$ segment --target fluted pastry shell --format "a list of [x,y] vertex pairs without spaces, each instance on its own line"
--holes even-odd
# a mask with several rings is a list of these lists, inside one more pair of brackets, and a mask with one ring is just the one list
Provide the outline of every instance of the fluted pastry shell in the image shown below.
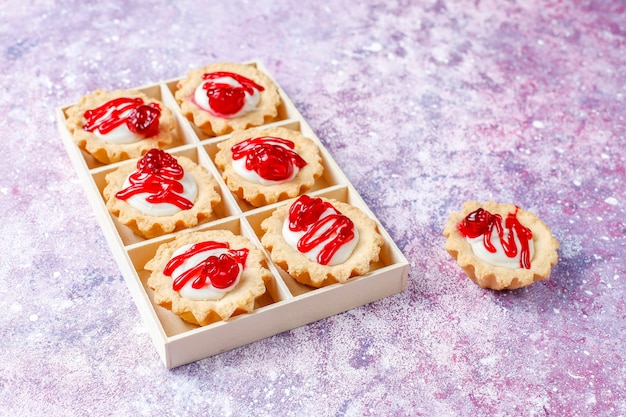
[[[250,65],[223,62],[208,65],[202,68],[192,70],[182,79],[178,82],[175,97],[180,106],[182,114],[208,136],[217,136],[226,134],[236,130],[240,130],[269,123],[278,115],[278,107],[280,103],[280,97],[277,86],[267,75]],[[193,99],[196,88],[204,83],[203,74],[222,71],[229,72],[241,75],[253,81],[264,88],[260,93],[260,100],[255,109],[238,117],[228,118],[215,115],[197,105]]]
[[[453,257],[469,278],[481,287],[497,290],[514,289],[527,286],[536,281],[540,281],[549,277],[552,268],[558,261],[559,242],[553,235],[549,227],[533,213],[523,210],[512,204],[500,204],[490,201],[483,203],[472,201],[466,201],[463,206],[463,210],[451,213],[443,231],[447,239],[445,246],[446,251]],[[531,230],[534,249],[534,255],[529,269],[521,268],[512,269],[491,264],[477,257],[466,239],[459,230],[459,224],[471,213],[481,207],[493,214],[500,214],[504,219],[510,213],[515,213],[518,220],[522,225]]]
[[[81,98],[78,103],[67,109],[66,127],[72,135],[74,141],[79,148],[91,155],[99,162],[107,164],[140,157],[153,148],[165,148],[174,141],[174,135],[176,125],[171,110],[158,100],[149,97],[139,91],[127,90],[117,90],[110,92],[99,88],[92,93]],[[88,110],[94,109],[111,100],[122,97],[135,98],[142,98],[145,103],[157,103],[160,108],[159,127],[158,134],[132,143],[110,143],[101,139],[92,132],[86,131],[83,127],[87,122],[84,113]]]
[[[247,201],[252,205],[258,207],[297,196],[309,190],[315,183],[316,179],[322,175],[324,169],[318,147],[311,139],[307,138],[297,131],[280,127],[260,128],[243,130],[233,133],[231,137],[217,145],[219,149],[215,157],[215,163],[220,170],[223,178],[230,190],[241,199]],[[292,180],[280,183],[265,185],[256,183],[244,178],[233,169],[233,161],[231,147],[245,140],[264,136],[276,137],[292,141],[296,145],[294,149],[307,163]]]
[[359,233],[359,240],[351,255],[345,262],[335,265],[322,265],[309,259],[287,243],[282,234],[283,222],[289,217],[289,209],[294,199],[279,207],[267,218],[262,222],[261,227],[265,232],[261,239],[262,244],[270,253],[272,261],[286,271],[298,282],[314,287],[321,287],[336,283],[346,283],[350,278],[364,274],[370,271],[371,265],[379,260],[379,256],[384,240],[378,231],[376,222],[356,207],[333,199],[322,198],[322,200],[330,203],[353,222]]
[[136,170],[137,160],[122,165],[117,169],[107,174],[105,178],[107,183],[103,191],[103,195],[106,201],[106,206],[110,213],[117,217],[120,222],[129,228],[136,234],[145,238],[152,238],[195,226],[214,217],[214,208],[221,200],[217,182],[203,166],[195,164],[191,159],[185,157],[172,155],[184,169],[186,173],[191,175],[197,184],[198,192],[192,208],[180,211],[172,215],[160,216],[147,214],[134,207],[127,202],[116,197],[116,193],[121,190],[127,177]]
[[[181,233],[173,240],[159,246],[154,257],[146,263],[145,269],[151,272],[147,282],[148,286],[154,290],[154,301],[159,305],[170,310],[185,321],[202,326],[231,317],[238,314],[252,312],[255,307],[255,300],[266,292],[266,282],[271,279],[271,273],[266,266],[266,262],[263,252],[252,244],[250,240],[243,236],[234,234],[227,230],[206,230],[208,231]],[[180,247],[206,241],[224,242],[229,244],[230,249],[236,250],[245,248],[249,250],[239,283],[221,298],[217,300],[193,300],[185,298],[172,288],[173,278],[164,274],[163,270],[176,250]]]

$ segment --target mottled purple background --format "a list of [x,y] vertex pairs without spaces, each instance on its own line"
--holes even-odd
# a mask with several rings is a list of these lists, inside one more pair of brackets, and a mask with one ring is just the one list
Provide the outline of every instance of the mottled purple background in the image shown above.
[[[109,2],[4,0],[0,6],[0,136],[3,167],[0,171],[1,252],[0,275],[0,414],[10,416],[125,415],[220,416],[418,416],[626,416],[626,262],[625,169],[626,13],[624,2],[563,0],[285,1],[185,1]],[[54,111],[96,88],[131,88],[182,76],[190,69],[217,61],[244,61],[260,59],[292,99],[411,263],[408,288],[401,294],[168,372],[163,366],[144,327],[57,132]],[[540,215],[561,242],[560,260],[549,280],[515,292],[497,293],[480,289],[467,279],[443,249],[442,230],[449,212],[458,210],[465,199],[513,202]]]

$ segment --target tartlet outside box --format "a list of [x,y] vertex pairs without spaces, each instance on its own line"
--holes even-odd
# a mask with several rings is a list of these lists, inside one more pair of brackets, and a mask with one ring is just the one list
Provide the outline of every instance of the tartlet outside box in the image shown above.
[[[154,304],[152,291],[146,284],[149,273],[143,268],[147,261],[152,258],[160,244],[173,239],[176,233],[148,240],[137,236],[107,211],[102,194],[106,174],[116,169],[122,162],[103,165],[77,147],[65,125],[67,106],[56,109],[58,126],[64,144],[82,183],[109,245],[156,348],[166,367],[172,368],[220,353],[354,308],[401,292],[406,288],[408,276],[408,262],[379,222],[378,228],[385,240],[379,260],[369,273],[346,282],[316,289],[301,284],[271,262],[269,255],[259,242],[263,232],[260,225],[282,202],[256,208],[236,197],[227,187],[214,163],[218,143],[230,136],[207,137],[182,116],[174,95],[178,79],[134,89],[163,102],[174,114],[177,126],[175,142],[166,150],[175,155],[183,155],[204,166],[218,181],[222,202],[217,206],[215,219],[179,233],[209,229],[225,229],[247,237],[264,252],[273,278],[268,282],[266,294],[259,299],[252,313],[239,315],[204,327],[200,327],[187,323],[166,309]],[[277,120],[262,127],[281,126],[300,131],[318,144],[323,159],[324,171],[308,194],[336,199],[356,206],[376,220],[373,214],[339,168],[310,127],[274,79],[279,89],[281,103]],[[257,60],[246,64],[255,66],[273,79],[264,66]]]

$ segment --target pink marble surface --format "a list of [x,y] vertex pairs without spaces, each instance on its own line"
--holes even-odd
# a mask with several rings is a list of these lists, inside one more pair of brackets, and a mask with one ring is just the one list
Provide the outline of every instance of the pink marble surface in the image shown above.
[[[1,251],[0,274],[0,415],[66,415],[381,416],[626,416],[626,349],[625,170],[626,12],[623,1],[479,1],[227,1],[203,2],[154,0],[135,5],[124,2],[28,2],[8,0],[0,8],[1,137],[4,169],[0,170]],[[410,261],[409,287],[402,294],[170,371],[163,367],[145,329],[55,128],[54,110],[97,88],[128,88],[178,77],[193,68],[217,61],[244,61],[260,58],[284,88]],[[469,281],[445,252],[441,233],[448,214],[468,199],[513,202],[540,215],[561,242],[560,260],[549,280],[518,291],[500,293],[482,290]]]

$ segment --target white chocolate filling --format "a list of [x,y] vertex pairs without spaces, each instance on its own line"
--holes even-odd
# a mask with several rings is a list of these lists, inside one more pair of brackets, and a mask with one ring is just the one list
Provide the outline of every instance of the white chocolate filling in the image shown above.
[[145,138],[130,131],[130,130],[125,123],[112,130],[106,134],[102,134],[97,130],[93,132],[98,138],[108,143],[115,144],[125,144],[134,143],[139,141]]

